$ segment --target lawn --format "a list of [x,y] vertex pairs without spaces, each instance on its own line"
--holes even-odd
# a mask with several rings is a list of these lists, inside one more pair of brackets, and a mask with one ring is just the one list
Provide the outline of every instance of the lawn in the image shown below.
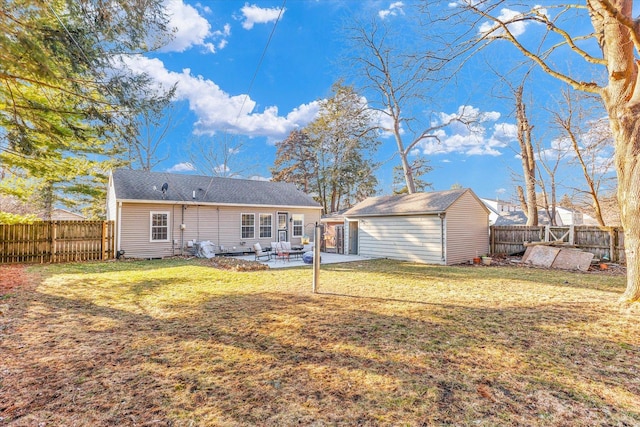
[[620,313],[616,301],[624,289],[625,276],[543,270],[519,267],[442,267],[382,260],[322,266],[317,294],[312,294],[312,268],[238,272],[217,269],[198,259],[35,266],[27,269],[28,284],[0,289],[0,425],[15,426],[321,426],[330,425],[347,426],[625,426],[640,425],[640,325],[637,314]]

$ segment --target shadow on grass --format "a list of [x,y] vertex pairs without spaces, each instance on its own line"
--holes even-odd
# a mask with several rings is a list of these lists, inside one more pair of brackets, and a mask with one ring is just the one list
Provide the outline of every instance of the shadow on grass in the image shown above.
[[145,260],[124,259],[122,260],[97,261],[40,265],[27,265],[28,268],[48,274],[85,274],[115,272],[140,271],[152,271],[154,270],[187,265],[201,265],[203,260],[195,258],[177,258],[172,258]]
[[[187,312],[177,310],[161,318],[92,303],[89,287],[84,299],[36,293],[15,320],[18,326],[4,346],[8,357],[0,365],[16,375],[2,377],[0,416],[11,421],[51,420],[60,424],[72,424],[81,415],[91,425],[137,424],[252,425],[541,425],[633,425],[639,423],[640,382],[637,375],[640,353],[637,341],[609,337],[601,325],[612,313],[569,302],[527,307],[474,307],[361,296],[287,294],[272,292],[210,296]],[[634,327],[629,336],[638,336],[638,326],[631,320],[610,326]]]
[[595,290],[623,294],[626,283],[626,276],[610,275],[587,272],[558,270],[559,269],[539,269],[526,266],[444,266],[414,263],[391,260],[373,260],[322,266],[322,270],[354,274],[364,272],[378,274],[389,279],[401,277],[425,280],[473,280],[484,281],[507,280],[519,281],[556,286]]

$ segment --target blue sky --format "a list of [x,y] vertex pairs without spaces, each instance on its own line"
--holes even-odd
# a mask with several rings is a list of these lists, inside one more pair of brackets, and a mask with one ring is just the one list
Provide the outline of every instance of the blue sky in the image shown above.
[[[186,173],[208,174],[192,157],[194,144],[218,144],[226,138],[243,142],[230,165],[245,165],[237,170],[244,178],[269,178],[276,150],[275,142],[285,139],[292,130],[303,127],[313,120],[318,110],[318,100],[329,96],[331,85],[349,72],[343,64],[346,52],[344,24],[355,16],[375,16],[391,27],[407,30],[407,39],[422,42],[411,30],[410,20],[415,14],[412,7],[416,2],[361,0],[292,0],[284,1],[188,0],[167,0],[165,4],[171,17],[170,25],[176,29],[174,40],[159,52],[127,60],[132,69],[146,71],[162,86],[178,83],[171,128],[157,152],[159,156],[169,155],[153,170]],[[442,132],[439,144],[428,141],[418,147],[434,169],[426,178],[436,190],[445,190],[456,184],[471,188],[480,196],[510,198],[515,194],[512,171],[522,172],[516,153],[515,121],[512,115],[513,101],[504,97],[505,93],[487,64],[508,70],[519,58],[512,48],[503,44],[484,52],[466,65],[456,80],[440,91],[431,105],[417,106],[413,114],[426,123],[444,119],[464,108],[482,118],[479,132],[472,136],[464,126],[451,126]],[[391,193],[392,167],[399,164],[394,140],[383,135],[377,159],[385,162],[378,173],[380,195]],[[541,105],[559,85],[545,79],[530,95],[532,120],[544,120]],[[514,30],[524,37],[535,28],[523,26]],[[538,137],[553,139],[552,135],[541,132]],[[546,129],[546,124],[542,123],[536,129]],[[507,8],[500,13],[511,13]]]

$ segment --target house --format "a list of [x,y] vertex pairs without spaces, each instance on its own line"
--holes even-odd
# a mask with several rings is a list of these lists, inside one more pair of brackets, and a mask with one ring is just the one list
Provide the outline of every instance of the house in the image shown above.
[[304,237],[313,237],[315,224],[320,221],[322,208],[318,203],[289,183],[151,172],[125,169],[118,169],[110,173],[107,200],[107,218],[116,222],[116,249],[124,252],[126,256],[140,258],[159,258],[187,253],[200,242],[209,241],[216,245],[216,252],[251,252],[254,243],[260,243],[264,248],[269,247],[272,241],[289,241],[293,244],[300,244]]
[[81,221],[87,219],[83,215],[76,213],[60,208],[53,208],[51,215],[51,220],[62,221]]
[[376,197],[366,199],[345,212],[347,247],[350,253],[356,253],[363,256],[387,258],[427,263],[448,265],[467,262],[489,251],[489,211],[483,202],[469,188],[445,191]]
[[[486,199],[481,199],[490,210],[490,224],[499,226],[516,225],[525,225],[527,221],[526,213],[519,207],[514,204],[506,204],[496,200]],[[597,221],[589,215],[579,212],[573,211],[556,205],[555,220],[555,224],[559,226],[574,225],[598,225]],[[539,225],[545,225],[550,224],[549,217],[546,210],[538,209],[538,221]]]

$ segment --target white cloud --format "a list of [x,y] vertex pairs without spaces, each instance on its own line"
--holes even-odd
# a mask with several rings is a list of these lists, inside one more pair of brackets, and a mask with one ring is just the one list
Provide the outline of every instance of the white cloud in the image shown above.
[[215,167],[214,168],[215,173],[219,175],[225,175],[229,173],[230,172],[230,168],[226,165],[224,164],[222,164]]
[[249,5],[247,2],[241,9],[244,20],[242,23],[242,27],[247,30],[252,29],[255,24],[263,24],[276,21],[280,15],[285,13],[286,9],[272,8],[261,8],[256,5]]
[[378,14],[381,19],[385,19],[389,16],[396,16],[400,14],[404,15],[404,9],[403,11],[404,3],[401,1],[396,1],[398,2],[391,3],[388,9],[384,9],[379,11]]
[[[496,17],[501,23],[506,23],[509,30],[515,37],[517,37],[523,34],[530,23],[535,22],[525,18],[525,15],[536,14],[547,16],[547,9],[537,5],[532,8],[532,10],[524,13],[506,8],[500,9],[500,15]],[[500,37],[505,31],[496,24],[497,23],[487,21],[480,25],[479,32],[483,35],[488,35],[491,37]]]
[[[173,38],[170,43],[161,49],[165,52],[183,52],[195,46],[199,46],[211,53],[216,53],[216,48],[221,49],[225,47],[228,41],[227,40],[231,33],[231,27],[227,23],[222,30],[211,32],[211,26],[207,20],[193,7],[183,2],[183,0],[165,0],[165,7],[169,20],[168,27],[174,31]],[[205,13],[208,8],[204,8]]]
[[208,6],[203,4],[199,2],[197,4],[196,2],[196,7],[197,7],[207,14],[211,14],[212,13],[212,9]]
[[176,172],[186,172],[197,171],[196,167],[192,164],[188,162],[182,162],[184,163],[179,163],[175,165],[168,169],[167,168],[167,172],[171,173]]
[[192,75],[190,69],[185,69],[180,73],[167,70],[160,60],[139,56],[135,58],[122,58],[123,63],[135,72],[144,72],[151,76],[158,84],[162,88],[166,89],[177,83],[176,96],[177,101],[188,101],[190,110],[197,116],[194,132],[198,134],[213,134],[219,131],[223,131],[253,137],[267,137],[271,141],[283,139],[294,129],[305,126],[316,117],[319,107],[317,101],[301,105],[290,112],[285,116],[281,116],[276,106],[267,107],[261,112],[254,111],[257,103],[245,95],[230,95],[224,91],[212,81],[199,76]]
[[505,148],[511,142],[515,140],[517,129],[515,125],[506,123],[497,123],[501,116],[497,111],[483,112],[472,106],[459,106],[457,113],[450,114],[444,113],[439,113],[439,121],[431,124],[435,126],[450,123],[446,126],[433,132],[433,138],[426,139],[416,146],[426,155],[456,153],[470,155],[485,155],[498,156],[502,154],[500,149]]

